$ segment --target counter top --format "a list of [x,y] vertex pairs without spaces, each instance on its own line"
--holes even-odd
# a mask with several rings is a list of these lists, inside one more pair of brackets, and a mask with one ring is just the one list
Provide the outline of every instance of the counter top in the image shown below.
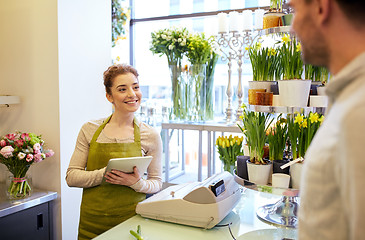
[[29,197],[22,199],[14,200],[10,200],[6,198],[5,188],[5,184],[1,183],[3,184],[0,184],[0,217],[3,217],[35,206],[51,201],[57,198],[57,193],[55,192],[48,191],[44,191],[37,189],[33,189],[32,195]]
[[[241,199],[237,205],[218,225],[211,229],[207,230],[200,228],[171,223],[144,218],[139,215],[133,217],[93,239],[96,240],[121,240],[119,239],[131,240],[136,239],[128,232],[132,230],[136,231],[138,225],[140,225],[144,239],[149,240],[182,240],[191,239],[228,240],[232,239],[243,240],[247,239],[276,240],[288,239],[286,240],[296,239],[297,231],[296,229],[277,227],[263,222],[257,218],[256,213],[257,209],[263,205],[275,203],[281,198],[272,194],[260,192],[242,187],[242,195]],[[230,229],[227,227],[229,223]]]

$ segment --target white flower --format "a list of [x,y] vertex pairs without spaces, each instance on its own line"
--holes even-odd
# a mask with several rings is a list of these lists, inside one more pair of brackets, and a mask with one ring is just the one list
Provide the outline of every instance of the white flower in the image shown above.
[[178,38],[178,39],[179,44],[182,40],[181,38]]
[[173,43],[172,45],[171,43],[168,47],[169,50],[172,50],[174,47]]
[[26,154],[22,152],[19,152],[18,155],[18,159],[22,160],[23,159],[25,158]]
[[164,34],[163,34],[160,36],[164,39],[166,39],[168,37]]

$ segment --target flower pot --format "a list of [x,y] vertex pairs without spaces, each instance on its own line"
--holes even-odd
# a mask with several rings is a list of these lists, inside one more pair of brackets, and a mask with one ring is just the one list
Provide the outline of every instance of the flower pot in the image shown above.
[[327,96],[315,95],[311,95],[310,97],[309,106],[312,107],[327,107],[328,103],[328,98]]
[[293,16],[293,14],[289,13],[291,14],[286,14],[282,16],[281,17],[282,25],[285,26],[290,26],[292,22]]
[[271,92],[271,86],[274,85],[275,85],[275,81],[249,81],[249,89],[265,89],[267,93],[268,92]]
[[300,189],[300,185],[302,170],[303,164],[301,161],[290,166],[291,185],[292,188],[296,189]]
[[277,95],[279,94],[278,83],[277,81],[273,81],[271,85],[270,90],[273,94],[273,95]]
[[250,156],[237,156],[237,175],[241,178],[247,180],[249,180],[248,176],[247,165],[247,160],[251,159],[250,158]]
[[295,79],[297,80],[282,80],[278,81],[279,86],[280,104],[281,106],[296,107],[306,107],[308,104],[309,93],[311,84],[311,80],[299,80]]
[[252,163],[248,160],[247,161],[247,165],[248,175],[249,181],[259,185],[264,185],[268,184],[271,172],[272,164],[270,163],[265,165],[261,165]]
[[272,106],[273,98],[273,93],[271,92],[256,92],[256,105]]
[[264,92],[267,90],[265,89],[249,89],[248,92],[248,103],[251,105],[257,105],[257,93],[260,92]]
[[322,86],[324,85],[320,86],[317,88],[317,94],[321,96],[326,96],[326,91],[325,93],[326,87],[327,86]]
[[6,194],[7,198],[11,200],[22,199],[31,196],[32,192],[32,180],[29,174],[24,177],[14,177],[14,175],[9,172],[8,176],[6,179]]
[[281,159],[283,160],[274,160],[273,163],[273,173],[280,173],[289,174],[289,171],[290,167],[289,167],[282,169],[280,167],[285,164],[289,162],[289,160],[285,159]]

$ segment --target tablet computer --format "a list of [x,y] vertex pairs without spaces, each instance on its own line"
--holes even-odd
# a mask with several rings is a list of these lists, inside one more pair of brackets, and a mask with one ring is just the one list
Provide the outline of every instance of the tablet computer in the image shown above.
[[141,176],[146,172],[149,165],[152,159],[152,156],[147,156],[141,157],[143,156],[139,157],[135,157],[117,158],[110,159],[107,166],[106,171],[107,172],[112,170],[113,169],[119,170],[127,173],[131,173],[133,172],[133,168],[135,165],[138,169]]

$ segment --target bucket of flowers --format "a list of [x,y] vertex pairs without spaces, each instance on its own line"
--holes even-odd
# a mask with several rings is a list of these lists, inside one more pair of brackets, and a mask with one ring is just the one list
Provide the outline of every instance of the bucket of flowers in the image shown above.
[[238,155],[243,155],[242,145],[243,139],[243,137],[234,136],[234,138],[231,134],[229,137],[225,136],[221,136],[217,138],[216,142],[217,150],[218,148],[219,157],[223,164],[224,168],[224,170],[230,172],[232,175],[234,172],[236,160]]
[[54,152],[50,149],[44,149],[44,142],[41,136],[35,135],[34,133],[30,133],[14,132],[1,137],[0,142],[0,163],[5,165],[11,174],[9,185],[7,188],[7,196],[11,199],[25,198],[31,195],[32,189],[26,174],[32,164],[40,162],[49,157],[53,156]]

